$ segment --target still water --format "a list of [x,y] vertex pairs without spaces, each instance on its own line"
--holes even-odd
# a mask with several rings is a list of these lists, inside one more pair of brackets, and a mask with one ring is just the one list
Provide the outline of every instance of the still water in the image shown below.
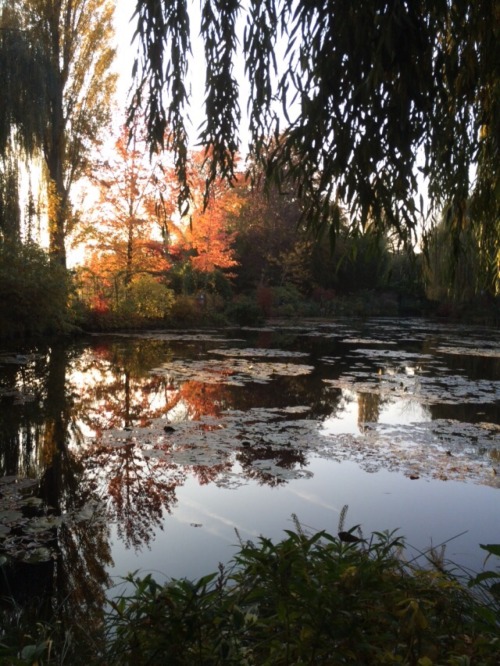
[[108,588],[128,571],[154,572],[156,577],[196,577],[216,570],[218,563],[230,561],[240,540],[257,540],[260,534],[279,540],[296,515],[305,528],[336,532],[342,506],[349,505],[345,528],[360,524],[365,536],[374,530],[397,529],[406,537],[409,556],[447,541],[446,558],[466,569],[480,570],[484,559],[478,543],[500,543],[500,331],[493,329],[444,324],[418,319],[274,322],[268,327],[206,331],[163,331],[86,337],[68,346],[7,351],[0,353],[0,563],[47,570],[59,594],[78,591],[82,609],[100,603]]

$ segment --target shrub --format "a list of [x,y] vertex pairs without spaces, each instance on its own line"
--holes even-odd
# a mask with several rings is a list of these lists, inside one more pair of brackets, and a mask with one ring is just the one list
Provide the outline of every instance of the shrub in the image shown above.
[[[67,643],[68,627],[61,633],[58,624],[25,623],[22,615],[18,615],[19,631],[1,635],[0,663],[53,663],[126,665],[167,664],[175,666],[239,664],[255,665],[330,664],[431,666],[435,665],[462,666],[473,664],[488,666],[500,663],[499,620],[498,571],[486,571],[468,582],[477,592],[473,593],[444,568],[442,558],[435,548],[422,555],[431,566],[423,569],[402,559],[403,540],[393,532],[374,532],[370,539],[364,539],[358,526],[334,536],[324,531],[307,534],[296,520],[296,530],[286,530],[286,537],[277,544],[261,536],[256,544],[243,541],[231,563],[195,581],[177,578],[161,585],[151,576],[127,575],[128,592],[112,600],[102,632],[96,626],[98,636],[83,633],[72,643]],[[491,556],[500,555],[500,545],[481,546]]]
[[195,325],[199,323],[202,317],[202,312],[199,304],[197,300],[194,296],[177,295],[173,303],[169,313],[169,321],[174,325],[186,326]]
[[243,326],[259,324],[264,320],[264,317],[261,309],[257,303],[253,298],[246,296],[240,296],[227,306],[225,313],[229,320]]
[[174,300],[174,294],[169,288],[159,282],[149,274],[142,274],[134,277],[132,281],[128,286],[121,301],[117,309],[119,315],[136,319],[162,319],[166,317],[172,307]]
[[71,284],[69,274],[62,266],[50,263],[47,253],[34,244],[0,244],[0,337],[6,337],[36,335],[66,332],[71,329],[73,322],[68,305]]
[[439,569],[418,569],[404,564],[399,556],[403,541],[392,533],[374,533],[369,541],[355,537],[354,529],[334,537],[323,531],[307,536],[298,524],[280,544],[261,537],[257,545],[243,542],[229,569],[219,565],[219,570],[196,581],[174,580],[161,586],[149,575],[144,578],[127,577],[133,593],[113,602],[110,618],[110,651],[106,664],[139,665],[152,663],[187,664],[291,664],[403,664],[419,666],[499,663],[498,620],[494,613],[480,612],[486,608],[449,574]]

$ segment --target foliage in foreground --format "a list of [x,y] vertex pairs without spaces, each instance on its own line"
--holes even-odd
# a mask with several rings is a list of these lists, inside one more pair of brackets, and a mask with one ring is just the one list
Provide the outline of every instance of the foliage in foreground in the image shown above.
[[186,580],[175,580],[163,587],[148,576],[142,578],[128,577],[133,593],[116,601],[111,621],[114,639],[112,663],[129,664],[165,663],[176,664],[416,664],[423,666],[434,664],[492,664],[500,660],[500,644],[497,638],[499,614],[476,600],[453,576],[437,569],[422,570],[405,566],[398,555],[403,541],[392,533],[374,533],[369,543],[364,540],[347,543],[322,531],[308,537],[298,525],[296,531],[287,531],[287,538],[277,544],[261,536],[258,545],[243,543],[230,569],[219,566],[219,574],[208,575],[194,583]]
[[[102,651],[96,646],[79,644],[76,653],[69,655],[67,640],[60,651],[47,632],[40,634],[38,644],[26,645],[16,658],[3,660],[0,649],[0,663],[84,663],[144,665],[166,663],[170,665],[217,664],[279,665],[292,664],[403,664],[419,666],[445,665],[487,665],[500,663],[500,608],[495,600],[494,587],[484,588],[484,581],[499,580],[498,572],[484,572],[469,582],[469,587],[476,586],[474,594],[438,564],[424,570],[402,561],[403,540],[392,532],[374,532],[369,542],[355,535],[356,527],[335,537],[323,531],[308,536],[296,521],[296,530],[286,530],[287,538],[276,544],[262,536],[257,544],[240,542],[240,548],[229,567],[219,566],[219,570],[194,582],[183,579],[161,585],[149,575],[141,578],[131,573],[126,579],[128,592],[111,603]],[[482,546],[491,554],[500,554],[500,546]]]

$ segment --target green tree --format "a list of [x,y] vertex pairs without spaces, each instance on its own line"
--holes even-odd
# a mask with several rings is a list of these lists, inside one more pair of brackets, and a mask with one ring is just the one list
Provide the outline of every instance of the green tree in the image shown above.
[[2,91],[2,103],[0,107],[0,240],[14,242],[20,238],[22,213],[20,203],[20,163],[33,156],[35,149],[41,145],[44,131],[43,110],[47,108],[47,88],[46,84],[48,63],[43,50],[38,43],[31,41],[22,26],[22,19],[19,6],[14,2],[7,4],[0,2],[0,87]]
[[13,241],[19,239],[20,229],[19,183],[18,165],[15,158],[10,152],[0,157],[0,240],[4,241],[6,239]]
[[462,230],[458,238],[453,237],[446,223],[446,219],[442,219],[438,225],[427,234],[425,241],[426,252],[425,277],[427,294],[430,300],[452,303],[470,303],[479,296],[487,293],[500,294],[500,234],[496,240],[496,249],[489,244],[482,229],[468,227]]
[[[17,84],[33,105],[32,90],[42,102],[31,111],[19,111],[19,121],[11,117],[11,124],[31,128],[34,123],[26,121],[35,114],[41,129],[35,124],[31,134],[40,145],[46,173],[49,233],[49,247],[51,258],[62,266],[66,265],[65,240],[71,225],[71,213],[70,190],[75,181],[82,175],[90,148],[109,119],[111,97],[115,86],[116,76],[110,69],[115,54],[110,42],[113,32],[112,22],[114,5],[110,0],[12,0],[11,11],[17,18],[18,45],[26,45],[27,54],[26,61],[35,64],[35,71],[23,66],[19,71],[24,78],[21,85]],[[10,105],[15,104],[16,94],[10,95]]]
[[[500,133],[499,32],[499,4],[493,0],[361,0],[355,3],[332,0],[297,1],[251,0],[243,6],[236,0],[205,0],[202,4],[201,33],[205,43],[206,71],[205,119],[199,141],[210,149],[211,182],[220,174],[234,179],[240,109],[234,62],[241,42],[250,86],[249,119],[254,160],[264,168],[267,179],[282,184],[286,178],[306,204],[306,212],[317,224],[335,223],[335,203],[343,203],[360,223],[397,231],[404,239],[412,236],[421,215],[415,200],[418,189],[418,168],[427,180],[430,199],[435,209],[447,204],[450,224],[458,231],[472,221],[494,234],[499,216],[500,187],[498,145]],[[156,2],[138,0],[135,13],[142,50],[133,112],[145,103],[151,143],[162,143],[166,126],[171,128],[166,141],[177,150],[177,173],[185,186],[186,138],[183,119],[188,99],[185,81],[190,43],[189,0]],[[245,22],[244,40],[238,42],[237,20]],[[283,61],[277,64],[280,38],[285,45]],[[282,109],[288,123],[283,129]]]
[[44,111],[48,105],[47,73],[50,68],[46,53],[39,42],[32,39],[24,26],[22,9],[24,4],[17,0],[12,0],[7,4],[0,0],[0,84],[2,92],[2,103],[0,107],[0,155],[11,151],[13,140],[28,156],[41,143],[44,130]]

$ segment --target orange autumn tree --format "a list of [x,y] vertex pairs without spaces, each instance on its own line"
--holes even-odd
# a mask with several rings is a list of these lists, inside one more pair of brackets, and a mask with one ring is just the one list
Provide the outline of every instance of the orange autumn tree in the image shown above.
[[85,244],[87,259],[86,265],[82,273],[82,280],[87,291],[93,294],[91,298],[95,307],[103,311],[107,309],[120,310],[124,313],[157,317],[166,314],[165,308],[173,298],[164,285],[165,276],[171,265],[168,256],[165,230],[166,220],[175,210],[168,176],[169,170],[163,167],[159,160],[150,161],[146,145],[139,132],[135,131],[130,143],[128,129],[124,128],[113,146],[112,152],[94,168],[89,177],[97,192],[97,201],[85,215],[86,221],[77,240]]
[[204,163],[205,153],[193,154],[190,175],[191,191],[193,195],[191,217],[191,222],[186,231],[185,237],[191,249],[190,263],[192,268],[203,276],[204,287],[208,285],[211,276],[219,270],[228,278],[235,277],[231,269],[238,265],[234,247],[236,233],[229,231],[229,220],[237,214],[242,204],[240,193],[240,182],[236,181],[233,187],[222,181],[212,187],[209,200],[205,202],[204,197],[206,177]]

